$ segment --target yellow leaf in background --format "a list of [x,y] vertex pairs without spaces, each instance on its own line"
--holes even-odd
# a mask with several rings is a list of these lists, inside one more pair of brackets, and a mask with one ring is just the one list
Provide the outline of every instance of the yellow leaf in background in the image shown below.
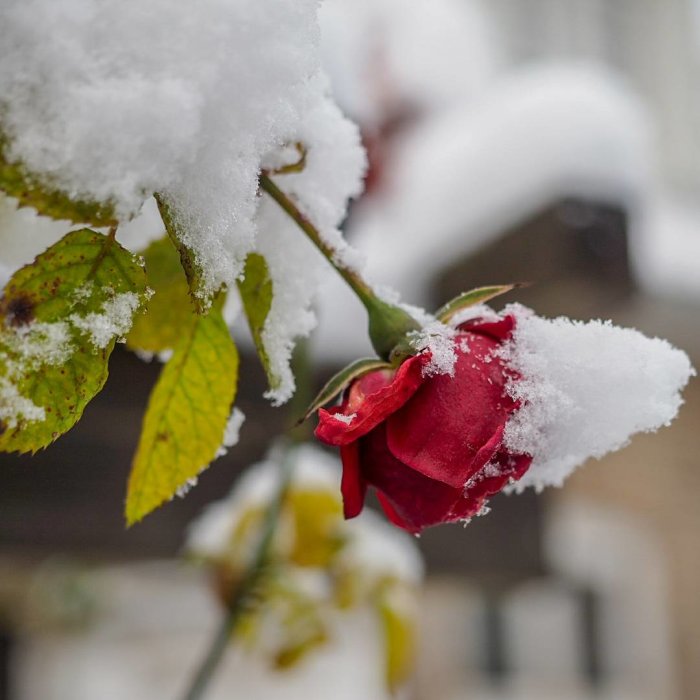
[[194,316],[190,326],[174,349],[173,355],[165,366],[151,394],[129,480],[126,504],[126,519],[129,526],[190,485],[199,473],[214,459],[221,444],[236,392],[238,372],[238,354],[218,306],[214,306],[206,316]]
[[377,604],[384,632],[387,685],[393,694],[411,674],[415,663],[417,636],[415,617],[415,611],[411,609],[412,605],[412,597],[399,581],[387,581],[380,592]]
[[340,533],[343,525],[342,504],[339,494],[328,491],[305,489],[296,489],[288,494],[286,507],[291,508],[294,514],[295,541],[290,560],[299,566],[308,567],[328,567],[332,559],[339,551],[345,542]]
[[[274,548],[275,556],[284,562],[303,567],[328,567],[347,540],[342,533],[344,524],[340,494],[327,490],[292,487],[287,494],[281,516],[284,526],[279,528],[276,534]],[[265,507],[256,504],[243,511],[232,534],[229,563],[234,562],[242,569],[248,561],[258,542],[265,515]]]
[[137,317],[127,338],[127,347],[154,353],[158,353],[175,347],[186,330],[192,322],[195,312],[189,297],[187,280],[183,271],[178,253],[172,242],[167,236],[151,243],[143,253],[149,287],[153,290],[153,294],[147,304],[146,313]]

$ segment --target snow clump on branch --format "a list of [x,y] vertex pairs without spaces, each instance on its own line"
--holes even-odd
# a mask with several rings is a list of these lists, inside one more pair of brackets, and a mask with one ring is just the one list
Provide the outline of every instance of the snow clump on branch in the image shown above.
[[9,156],[71,196],[112,203],[121,222],[135,216],[151,193],[159,192],[169,207],[183,242],[192,249],[203,274],[201,295],[209,296],[223,284],[231,286],[241,273],[246,255],[258,247],[268,258],[276,294],[264,338],[271,363],[283,382],[270,397],[278,404],[288,399],[295,387],[287,364],[295,337],[308,334],[316,321],[309,308],[324,262],[295,230],[295,245],[290,245],[292,223],[266,230],[280,219],[258,196],[258,172],[290,144],[303,143],[309,151],[303,173],[278,176],[284,190],[289,185],[307,214],[336,248],[346,247],[336,228],[344,217],[348,199],[361,191],[365,160],[357,128],[343,117],[328,96],[329,89],[320,69],[320,36],[317,0],[268,0],[263,6],[255,0],[204,0],[196,6],[164,0],[64,0],[7,0],[0,8],[0,113]]

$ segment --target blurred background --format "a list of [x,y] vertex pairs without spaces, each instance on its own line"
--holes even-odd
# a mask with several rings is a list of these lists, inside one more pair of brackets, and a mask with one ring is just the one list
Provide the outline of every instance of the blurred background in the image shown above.
[[[399,290],[405,300],[432,309],[468,287],[515,281],[531,283],[512,297],[543,315],[606,319],[669,339],[700,365],[700,86],[700,2],[685,0],[326,0],[322,10],[324,51],[333,92],[344,111],[360,125],[369,156],[367,192],[352,208],[345,227],[349,240],[366,253],[372,277]],[[411,699],[693,700],[700,695],[700,555],[699,384],[689,385],[679,420],[655,435],[639,436],[623,451],[581,469],[559,490],[493,499],[491,514],[468,525],[430,529],[417,542],[427,562],[421,650],[415,683],[406,693]],[[124,697],[108,693],[109,678],[132,672],[150,680],[156,697],[174,697],[160,679],[196,661],[216,614],[198,573],[175,564],[187,525],[207,503],[224,495],[246,467],[265,453],[273,436],[292,423],[290,414],[263,402],[264,377],[251,351],[243,360],[239,405],[247,417],[239,444],[200,477],[198,487],[125,532],[121,515],[124,489],[146,399],[160,368],[119,349],[113,355],[109,382],[77,427],[46,451],[31,457],[0,456],[0,700],[51,700]],[[319,302],[319,326],[308,348],[314,359],[309,391],[349,360],[367,353],[362,308],[340,284],[331,282]],[[76,690],[75,678],[89,668],[105,692]],[[0,242],[20,225],[9,208],[0,213]]]

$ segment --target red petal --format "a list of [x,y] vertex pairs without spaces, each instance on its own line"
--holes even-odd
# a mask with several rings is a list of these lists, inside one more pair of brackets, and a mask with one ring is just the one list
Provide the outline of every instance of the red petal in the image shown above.
[[499,492],[512,480],[519,480],[530,466],[533,458],[528,455],[512,455],[503,451],[497,454],[491,461],[488,467],[474,477],[473,483],[468,483],[466,489],[467,497],[471,500],[480,500],[484,503],[487,498]]
[[360,471],[358,446],[356,442],[349,445],[341,447],[341,456],[343,468],[341,483],[341,490],[343,498],[344,512],[344,518],[351,519],[359,515],[363,508],[366,493],[367,485]]
[[401,517],[396,511],[388,497],[384,495],[381,491],[376,491],[377,498],[388,520],[395,525],[414,534],[421,531],[415,529],[412,525]]
[[[325,443],[338,446],[347,445],[369,432],[407,402],[423,382],[422,368],[431,356],[425,353],[410,358],[403,362],[395,372],[388,370],[379,370],[366,374],[352,384],[347,397],[340,407],[319,410],[319,422],[315,432],[316,437]],[[344,416],[345,420],[334,417],[339,415]]]
[[411,532],[419,532],[426,527],[442,523],[452,522],[470,517],[481,508],[482,499],[465,498],[462,488],[452,488],[443,483],[428,478],[398,461],[387,449],[384,425],[380,426],[359,442],[361,466],[364,478],[378,490],[381,504],[391,522]]
[[[397,459],[426,476],[460,490],[471,476],[488,463],[500,446],[505,423],[514,406],[513,402],[504,392],[504,376],[501,360],[492,353],[500,344],[487,335],[464,333],[457,336],[457,359],[454,378],[448,375],[434,376],[425,382],[406,405],[387,420],[387,445]],[[469,351],[463,351],[459,344],[466,339]]]
[[488,336],[497,341],[502,342],[510,337],[515,326],[515,317],[510,314],[496,320],[487,320],[480,317],[470,319],[458,326],[458,330],[472,333],[476,333]]

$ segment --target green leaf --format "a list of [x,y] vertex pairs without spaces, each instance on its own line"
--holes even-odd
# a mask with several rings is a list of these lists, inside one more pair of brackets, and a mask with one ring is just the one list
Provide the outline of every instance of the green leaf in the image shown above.
[[256,253],[250,253],[246,259],[243,279],[238,282],[239,291],[257,353],[266,373],[270,389],[274,390],[279,387],[281,380],[272,370],[268,354],[265,347],[262,336],[266,320],[272,305],[273,297],[273,284],[269,274],[269,268],[264,257]]
[[354,380],[371,371],[382,369],[393,369],[393,365],[378,358],[363,358],[355,361],[343,369],[331,378],[324,386],[309,407],[304,415],[299,422],[300,423],[306,420],[315,412],[334,398],[350,384]]
[[507,285],[489,286],[476,288],[461,294],[444,305],[437,311],[435,315],[437,319],[443,323],[448,323],[455,314],[462,310],[480,303],[483,303],[508,292],[515,288],[523,286],[519,284],[511,284]]
[[7,141],[0,132],[0,189],[8,195],[17,199],[20,207],[32,207],[40,214],[54,219],[86,224],[96,227],[110,227],[118,224],[111,204],[98,203],[80,199],[75,199],[51,184],[50,180],[38,177],[28,172],[20,162],[8,160],[7,154]]
[[149,286],[153,293],[146,306],[146,313],[137,317],[127,338],[127,347],[154,353],[174,348],[193,321],[194,311],[188,295],[188,285],[182,269],[177,251],[167,236],[150,244],[143,254]]
[[197,476],[215,457],[222,442],[225,428],[236,393],[238,370],[238,354],[220,310],[214,305],[207,316],[195,316],[192,323],[175,348],[172,357],[163,369],[150,397],[143,423],[142,432],[130,474],[126,504],[126,519],[129,526],[136,522],[192,483]]
[[134,313],[145,304],[145,274],[138,259],[118,244],[112,236],[106,236],[88,229],[81,229],[70,233],[12,276],[5,288],[0,304],[0,451],[35,451],[46,446],[76,423],[87,404],[102,387],[107,377],[107,362],[117,338],[127,331]]
[[205,314],[209,309],[211,302],[211,296],[205,293],[203,271],[196,258],[194,251],[183,242],[184,234],[173,212],[172,208],[161,194],[155,193],[155,198],[167,233],[179,253],[181,265],[187,280],[191,297],[195,310],[199,314]]

